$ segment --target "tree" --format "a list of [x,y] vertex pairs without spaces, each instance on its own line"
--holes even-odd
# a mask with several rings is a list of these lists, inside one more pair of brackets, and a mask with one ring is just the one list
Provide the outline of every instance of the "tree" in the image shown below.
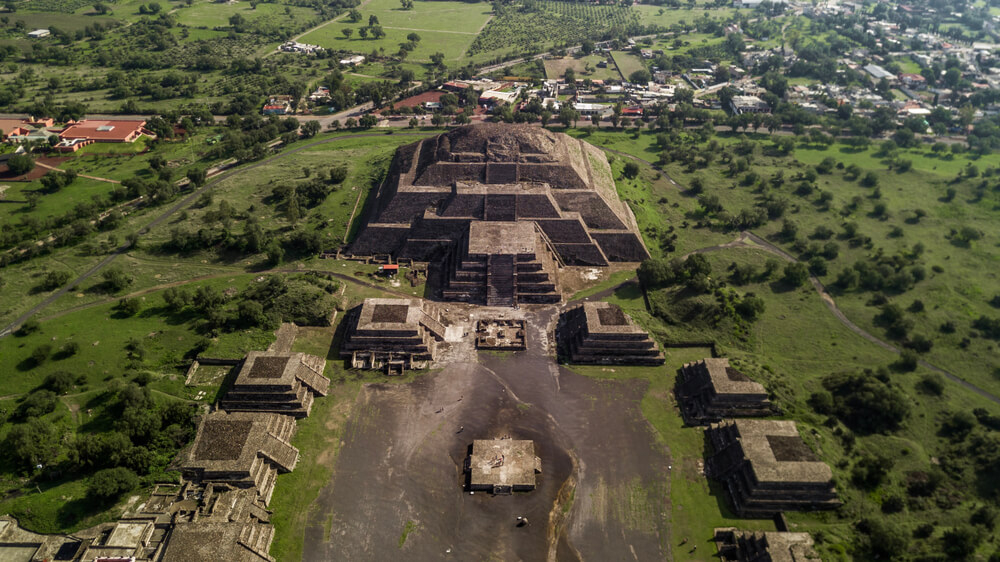
[[633,179],[639,175],[640,169],[638,164],[632,161],[630,161],[625,164],[623,171],[623,176],[629,179]]
[[349,40],[353,34],[354,31],[353,28],[342,28],[341,32],[345,37],[345,38]]
[[7,161],[10,172],[18,176],[26,174],[33,170],[36,164],[29,154],[15,154]]
[[17,424],[12,427],[4,441],[4,449],[22,468],[34,470],[37,465],[44,465],[54,458],[58,448],[58,433],[55,427],[47,421],[39,418],[30,418],[23,424]]
[[593,41],[587,39],[582,42],[581,47],[581,53],[585,55],[589,55],[594,51],[595,45]]
[[808,268],[805,264],[797,262],[787,263],[784,269],[784,273],[782,279],[783,282],[792,287],[799,287],[805,284],[809,277],[809,273]]
[[120,267],[113,267],[104,270],[101,274],[104,284],[108,291],[114,293],[122,291],[129,286],[133,282],[133,278]]
[[355,8],[348,11],[348,20],[353,23],[357,23],[357,22],[361,21],[362,17],[361,11]]
[[117,467],[100,470],[94,474],[87,488],[87,497],[102,503],[111,502],[123,494],[136,488],[139,484],[139,479],[133,471],[124,467]]
[[59,270],[48,272],[40,285],[40,288],[45,291],[52,291],[62,286],[70,280],[72,276],[70,272]]
[[869,171],[863,177],[861,181],[861,185],[865,187],[875,187],[878,185],[879,181],[878,175],[875,172]]
[[400,0],[401,4],[403,10],[409,10],[413,9],[414,5],[414,1],[412,0]]
[[321,129],[321,125],[318,121],[312,120],[314,121],[307,121],[302,127],[302,133],[304,138],[310,138],[314,136],[319,133]]
[[369,33],[369,28],[365,27],[361,27],[358,31],[359,35],[362,39],[366,39]]
[[646,84],[651,80],[651,76],[648,70],[644,69],[640,69],[633,72],[629,75],[629,82],[636,84]]

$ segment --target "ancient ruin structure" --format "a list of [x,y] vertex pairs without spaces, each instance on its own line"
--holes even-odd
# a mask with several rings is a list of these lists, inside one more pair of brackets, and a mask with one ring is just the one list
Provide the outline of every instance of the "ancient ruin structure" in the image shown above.
[[292,471],[298,460],[298,450],[289,443],[296,429],[295,418],[276,414],[252,412],[239,412],[229,413],[217,411],[206,416],[200,425],[193,445],[181,463],[182,476],[188,481],[204,484],[209,483],[234,489],[254,489],[260,502],[266,506],[269,502],[278,472]]
[[476,326],[476,348],[482,350],[518,351],[526,349],[526,340],[525,321],[521,319],[489,319],[485,320],[478,320]]
[[793,421],[750,419],[725,420],[710,426],[706,433],[715,451],[706,461],[706,474],[722,482],[726,488],[735,512],[744,517],[763,517],[787,510],[815,510],[836,508],[841,505],[833,485],[832,472],[828,465],[819,460],[803,441]]
[[541,473],[541,459],[535,455],[534,442],[529,440],[496,439],[492,440],[474,440],[467,466],[468,478],[468,489],[474,491],[484,491],[496,494],[508,494],[515,491],[529,491],[535,489],[535,475]]
[[480,303],[490,306],[512,306],[516,303],[555,303],[561,300],[554,281],[549,275],[556,270],[553,256],[547,252],[540,232],[529,222],[471,222],[468,227],[468,233],[462,236],[455,251],[448,253],[445,263],[442,296],[445,300]]
[[385,182],[380,187],[366,216],[366,225],[347,252],[349,256],[382,261],[402,260],[420,263],[442,263],[442,298],[497,305],[536,302],[557,302],[557,269],[564,266],[606,266],[613,262],[638,262],[649,257],[630,209],[618,198],[610,166],[601,150],[566,135],[524,125],[484,124],[460,128],[399,148]]
[[77,562],[190,562],[206,560],[241,562],[275,562],[268,553],[274,534],[268,507],[278,475],[295,469],[299,452],[290,442],[296,430],[296,418],[308,415],[314,395],[325,396],[330,381],[323,376],[324,359],[300,353],[277,354],[251,351],[244,360],[231,390],[219,404],[223,409],[202,416],[193,444],[179,454],[176,463],[181,469],[180,483],[159,484],[146,501],[132,503],[117,522],[105,523],[68,535],[40,535],[21,529],[13,518],[0,517],[0,560],[61,560]]
[[564,313],[557,329],[557,337],[563,354],[571,363],[592,364],[611,364],[656,366],[665,363],[665,357],[656,344],[645,331],[632,323],[630,318],[617,306],[606,302],[587,302]]
[[716,528],[715,533],[715,540],[718,550],[719,558],[725,562],[795,562],[820,561],[820,557],[813,547],[814,541],[809,533],[795,532],[767,532],[745,531],[734,528]]
[[353,367],[367,369],[385,369],[391,374],[399,374],[405,369],[426,369],[435,356],[438,344],[444,340],[446,328],[438,319],[437,312],[428,304],[416,299],[400,299],[368,298],[347,317],[345,337],[340,349],[341,356],[350,359]]
[[255,351],[248,353],[232,386],[219,404],[228,411],[271,412],[302,418],[309,414],[315,395],[326,396],[330,381],[323,375],[326,359],[301,353],[276,354]]
[[729,417],[744,417],[767,416],[775,413],[765,388],[731,366],[727,358],[707,358],[696,362],[685,364],[680,371],[676,389],[676,394],[686,421],[694,425],[711,423]]

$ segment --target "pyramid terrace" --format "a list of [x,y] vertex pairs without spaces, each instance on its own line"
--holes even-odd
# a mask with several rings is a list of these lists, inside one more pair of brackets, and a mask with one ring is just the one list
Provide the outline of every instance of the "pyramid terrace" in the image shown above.
[[714,454],[706,460],[706,474],[722,482],[725,486],[735,511],[742,517],[766,517],[785,510],[810,510],[833,509],[841,505],[832,481],[832,472],[828,465],[820,461],[803,441],[793,421],[738,419],[712,424],[706,433],[714,448]]
[[680,371],[677,389],[677,395],[682,411],[687,422],[694,425],[718,421],[727,417],[743,417],[766,416],[775,413],[765,388],[731,366],[727,358],[707,358],[700,361],[685,364]]
[[247,354],[232,387],[221,401],[221,406],[228,411],[249,411],[278,413],[299,418],[306,417],[310,412],[315,396],[325,396],[329,387],[329,380],[322,374],[325,367],[325,359],[301,353],[275,354],[254,351]]
[[353,311],[346,321],[346,335],[340,349],[341,356],[350,359],[354,368],[385,369],[392,374],[397,374],[406,369],[426,368],[436,355],[438,344],[444,340],[446,328],[438,319],[436,311],[428,304],[416,299],[401,299],[369,298]]
[[558,337],[565,353],[571,363],[588,364],[611,364],[656,366],[665,363],[665,357],[656,344],[645,331],[633,324],[630,318],[617,306],[606,302],[585,302],[580,306],[570,310],[563,315]]

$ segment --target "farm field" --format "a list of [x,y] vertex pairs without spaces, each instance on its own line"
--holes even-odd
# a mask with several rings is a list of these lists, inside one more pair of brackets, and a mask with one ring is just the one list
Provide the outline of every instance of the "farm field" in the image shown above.
[[[575,57],[570,56],[559,58],[545,59],[544,64],[546,77],[550,79],[557,79],[563,77],[567,69],[572,68],[578,79],[620,79],[613,66],[603,55],[590,55],[589,56]],[[604,69],[596,66],[603,61],[608,63]]]
[[633,54],[622,51],[612,51],[611,55],[624,80],[628,80],[628,78],[634,71],[647,69],[641,57]]
[[179,6],[176,11],[175,16],[180,24],[195,28],[201,28],[230,27],[230,17],[238,14],[252,24],[258,22],[272,24],[281,24],[296,21],[304,21],[316,15],[313,9],[278,3],[260,3],[253,6],[250,2],[222,3],[207,1],[202,1],[189,6]]
[[[714,19],[727,19],[740,11],[732,8],[693,8],[670,9],[666,7],[647,4],[638,4],[632,8],[639,16],[641,23],[645,25],[659,25],[665,27],[669,27],[683,22],[689,24],[706,15]],[[743,10],[744,13],[750,10]]]
[[[366,54],[374,50],[384,49],[386,53],[398,52],[399,44],[406,42],[409,34],[416,33],[422,38],[407,59],[422,62],[429,61],[431,53],[442,52],[448,61],[457,61],[462,58],[478,32],[492,16],[488,5],[459,2],[417,2],[412,10],[403,10],[398,2],[387,0],[373,0],[360,8],[362,19],[354,24],[342,17],[299,38],[301,42],[317,44],[327,48],[352,51]],[[381,39],[361,39],[358,29],[367,27],[371,16],[376,16],[386,35]],[[347,39],[342,32],[344,28],[353,30],[351,38]]]

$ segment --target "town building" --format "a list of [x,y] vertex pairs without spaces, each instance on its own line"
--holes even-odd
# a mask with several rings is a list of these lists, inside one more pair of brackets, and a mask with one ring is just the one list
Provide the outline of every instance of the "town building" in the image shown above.
[[355,66],[362,64],[366,59],[366,57],[362,55],[355,55],[342,59],[338,60],[341,65]]
[[484,491],[495,494],[507,494],[518,491],[532,491],[536,485],[536,475],[542,472],[541,460],[535,453],[534,442],[530,440],[494,439],[492,440],[475,440],[472,445],[472,450],[467,462],[467,473],[468,477],[467,488],[471,491]]
[[628,316],[615,304],[599,302],[587,302],[564,313],[560,319],[557,329],[557,335],[562,355],[572,363],[587,364],[613,364],[658,366],[665,362],[664,355],[646,332],[634,324]]
[[29,38],[36,38],[34,39],[48,37],[51,33],[49,29],[39,29],[32,31],[27,34]]
[[407,369],[426,369],[436,356],[439,343],[444,341],[447,329],[440,321],[438,313],[431,304],[415,299],[368,298],[350,313],[346,321],[345,336],[340,348],[341,356],[350,360],[353,368],[372,369],[384,369],[390,374],[400,374]]
[[251,351],[244,359],[234,382],[220,402],[223,408],[232,412],[269,412],[301,418],[309,415],[315,396],[326,396],[329,386],[329,380],[323,374],[326,362],[323,358],[302,353],[275,354],[268,352]]
[[732,97],[730,104],[733,114],[754,113],[770,113],[771,109],[767,102],[756,96],[741,95],[737,95]]
[[83,120],[69,125],[59,135],[60,140],[86,140],[101,143],[132,143],[142,135],[156,136],[145,128],[146,120]]
[[723,483],[734,510],[740,517],[769,517],[780,512],[794,510],[818,510],[835,509],[841,505],[834,487],[832,471],[828,465],[819,460],[802,439],[793,421],[750,419],[734,419],[713,424],[705,431],[714,451],[705,461],[705,474]]
[[676,390],[677,398],[685,419],[689,424],[696,425],[719,421],[728,417],[748,417],[773,415],[775,412],[764,387],[730,365],[727,358],[707,358],[699,361],[685,364],[680,370]]

